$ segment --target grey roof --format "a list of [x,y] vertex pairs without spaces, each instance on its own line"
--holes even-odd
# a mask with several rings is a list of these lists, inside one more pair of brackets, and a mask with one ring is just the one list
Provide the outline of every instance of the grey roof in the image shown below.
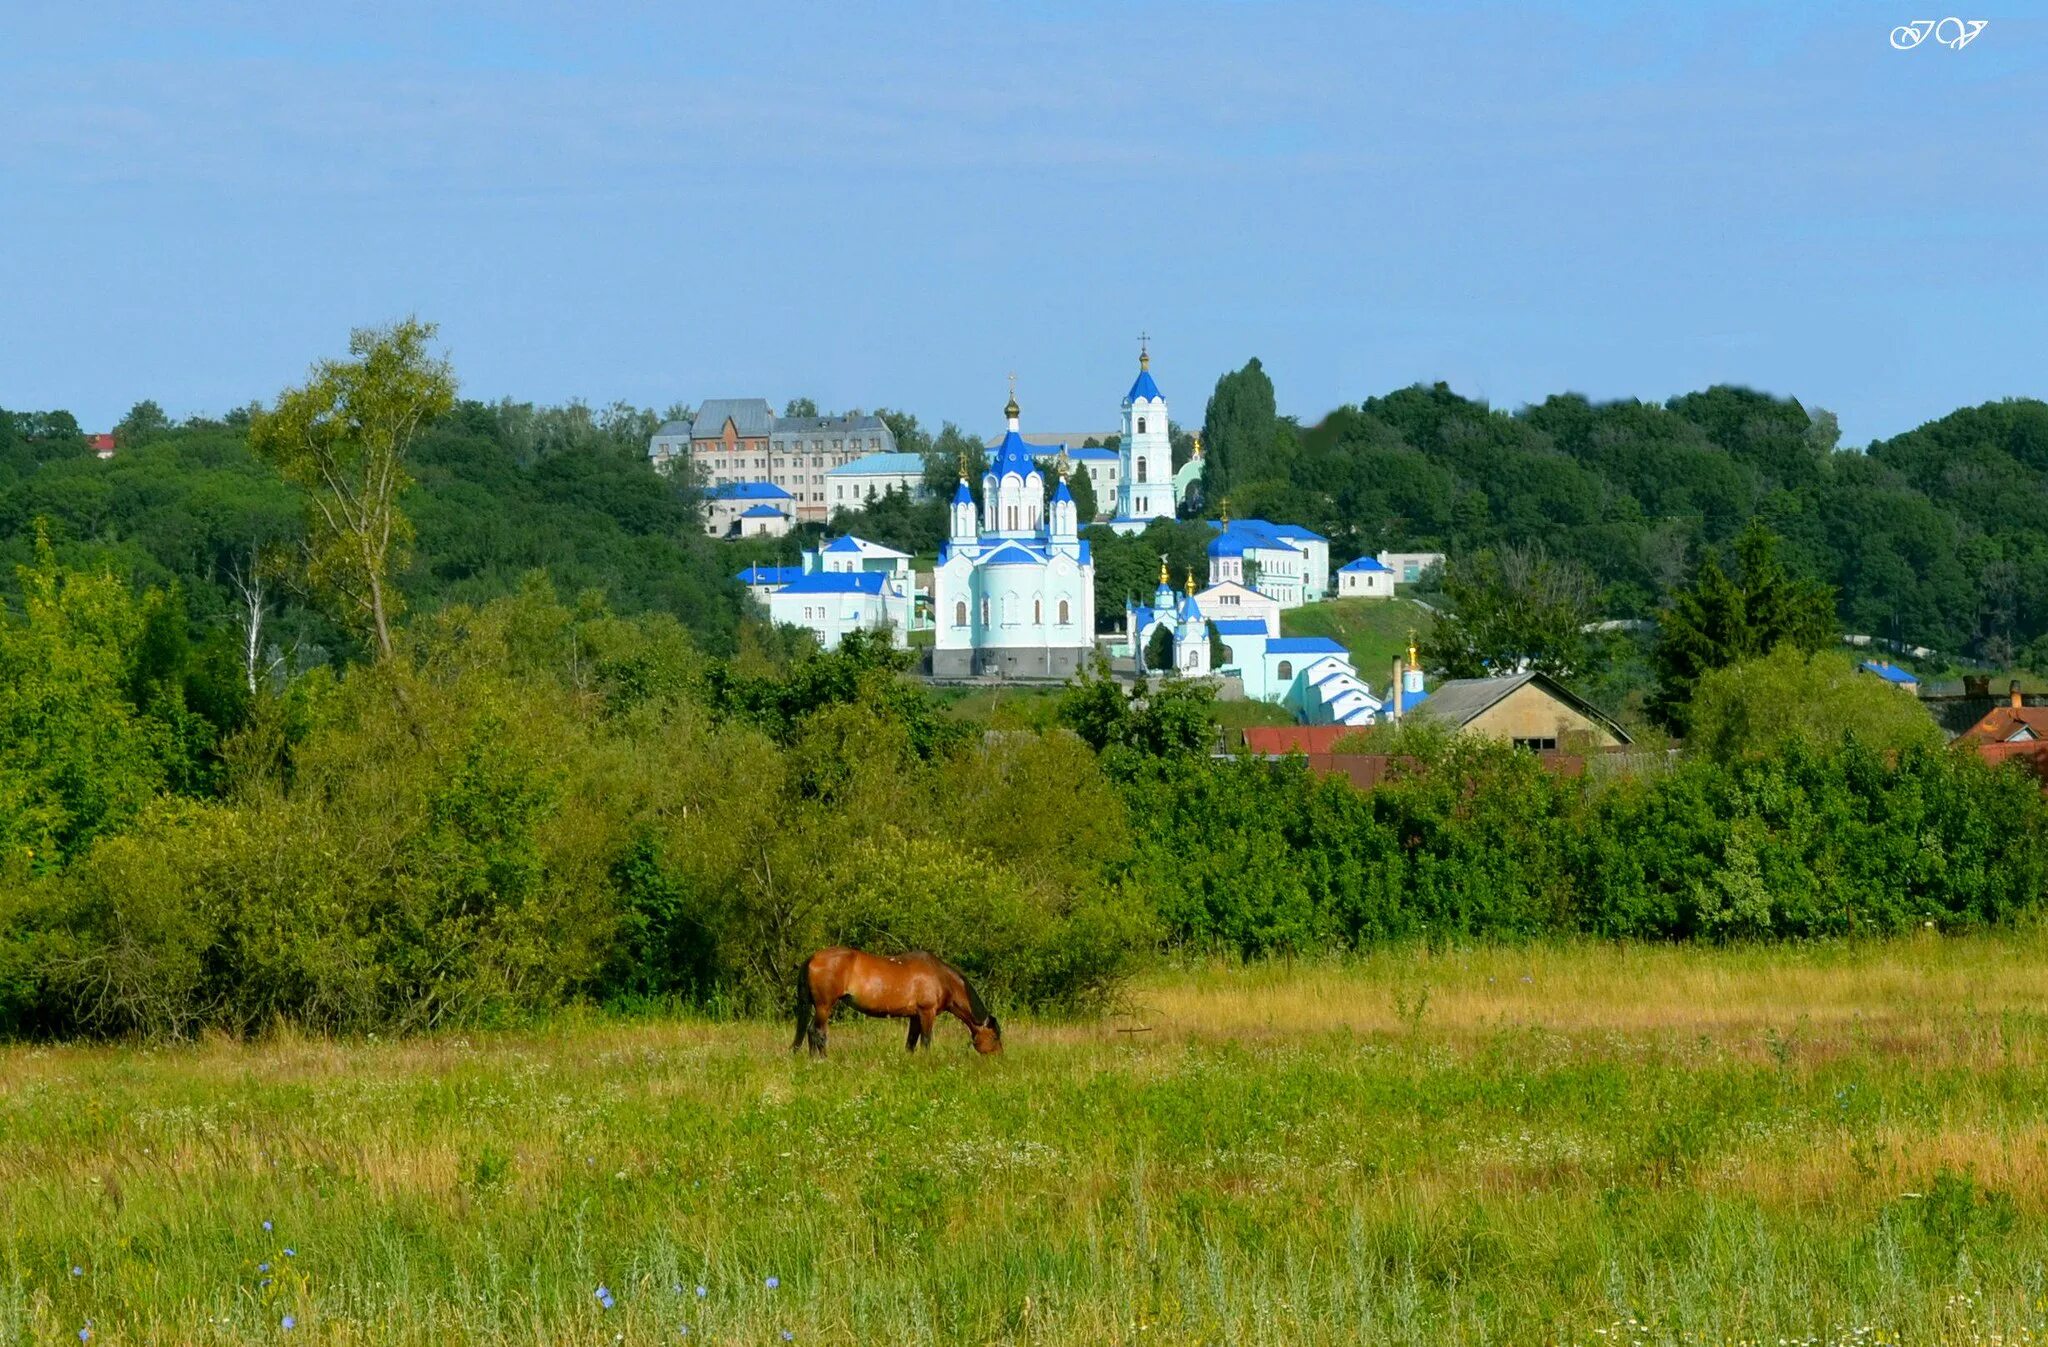
[[775,417],[775,433],[782,434],[842,433],[886,429],[886,424],[877,416],[870,414],[854,416]]
[[1448,680],[1431,692],[1427,700],[1415,709],[1414,716],[1441,720],[1456,728],[1465,726],[1517,689],[1533,682],[1549,695],[1604,727],[1624,745],[1632,742],[1626,732],[1608,717],[1547,675],[1533,671],[1502,677]]
[[655,432],[655,437],[686,437],[691,433],[692,422],[688,420],[671,420],[661,424]]
[[772,431],[776,418],[769,403],[762,398],[708,399],[697,410],[694,423],[705,427],[705,438],[720,435],[728,419],[733,422],[736,434],[742,437],[764,437]]
[[[1055,449],[1062,447],[1072,450],[1081,448],[1087,439],[1101,440],[1118,437],[1121,432],[1113,429],[1106,431],[1059,432],[1043,432],[1035,430],[1031,433],[1031,442],[1035,445],[1045,445]],[[993,448],[1002,443],[1005,435],[999,434],[985,441],[985,447]]]

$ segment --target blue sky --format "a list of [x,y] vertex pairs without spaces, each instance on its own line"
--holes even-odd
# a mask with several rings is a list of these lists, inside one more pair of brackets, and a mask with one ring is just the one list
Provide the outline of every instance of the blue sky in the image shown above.
[[[1557,391],[1657,398],[1737,381],[1834,409],[1853,445],[1988,398],[2048,395],[2048,8],[1918,5],[1045,4],[365,5],[0,3],[0,406],[69,408],[98,429],[147,396],[178,417],[270,398],[359,326],[414,312],[437,321],[468,396],[651,404],[741,395],[909,410],[990,430],[1016,370],[1027,431],[1111,427],[1144,329],[1177,420],[1196,423],[1216,375],[1259,355],[1284,409],[1312,421],[1337,404],[1431,380],[1509,408]],[[1893,24],[1953,12],[1990,23],[1965,50],[1891,48]]]

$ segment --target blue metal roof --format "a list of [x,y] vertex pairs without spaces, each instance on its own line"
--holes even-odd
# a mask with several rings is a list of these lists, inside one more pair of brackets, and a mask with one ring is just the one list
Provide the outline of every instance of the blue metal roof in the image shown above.
[[751,507],[741,513],[741,518],[760,518],[769,517],[780,518],[784,517],[783,512],[772,506],[764,504]]
[[1875,674],[1886,681],[1900,685],[1917,685],[1919,680],[1908,672],[1886,662],[1863,661],[1859,666],[1862,670]]
[[1392,573],[1391,568],[1386,566],[1373,557],[1369,556],[1363,556],[1347,564],[1340,568],[1340,573],[1361,572],[1381,572]]
[[851,593],[880,594],[886,576],[884,572],[874,571],[844,572],[814,571],[805,573],[784,586],[780,592],[801,594],[810,593]]
[[1178,616],[1184,619],[1191,618],[1201,618],[1202,613],[1193,595],[1184,595],[1178,607]]
[[1064,501],[1072,503],[1074,499],[1066,481],[1061,479],[1052,497],[1053,501]]
[[790,493],[770,482],[750,481],[720,484],[708,493],[710,500],[788,500],[793,499]]
[[868,454],[829,470],[823,475],[830,476],[885,475],[921,475],[925,469],[922,455],[914,452],[879,452]]
[[963,479],[958,484],[952,499],[952,504],[972,503],[972,494],[968,482]]
[[1269,641],[1266,648],[1269,654],[1347,654],[1345,647],[1333,639],[1325,637],[1304,637],[1282,638]]
[[1026,441],[1016,430],[1007,432],[991,457],[987,475],[998,478],[1013,474],[1024,478],[1039,472],[1038,459],[1057,455],[1060,450],[1059,446],[1036,445]]
[[1046,554],[1035,549],[1014,542],[1002,545],[985,558],[982,564],[993,566],[1024,565],[1043,565],[1049,559]]
[[1121,457],[1119,451],[1101,447],[1083,447],[1066,449],[1069,461],[1117,461]]
[[851,535],[846,535],[832,540],[824,545],[821,550],[827,552],[844,553],[849,552],[858,553],[862,551],[860,542]]
[[1212,622],[1213,628],[1221,635],[1266,635],[1267,629],[1265,622],[1252,619],[1220,619]]
[[784,585],[804,574],[801,566],[762,566],[758,565],[736,574],[735,578],[748,585]]
[[1142,367],[1126,398],[1126,402],[1135,402],[1141,399],[1164,400],[1147,368]]

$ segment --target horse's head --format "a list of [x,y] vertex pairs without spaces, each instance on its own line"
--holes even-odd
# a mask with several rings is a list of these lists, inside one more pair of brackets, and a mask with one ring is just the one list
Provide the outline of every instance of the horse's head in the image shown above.
[[982,1025],[971,1027],[972,1039],[975,1049],[982,1054],[996,1053],[1002,1051],[1002,1037],[1000,1024],[992,1014]]

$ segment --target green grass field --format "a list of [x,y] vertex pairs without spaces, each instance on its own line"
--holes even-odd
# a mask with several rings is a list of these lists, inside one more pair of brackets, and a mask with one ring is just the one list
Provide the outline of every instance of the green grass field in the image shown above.
[[1430,612],[1407,598],[1388,599],[1343,598],[1324,601],[1287,610],[1280,615],[1283,636],[1327,636],[1340,642],[1350,653],[1358,673],[1376,688],[1385,685],[1394,658],[1405,653],[1412,632],[1418,640],[1429,633],[1433,620]]
[[1358,963],[1187,970],[1148,978],[1119,1017],[1087,1025],[1011,1021],[1007,1053],[981,1060],[949,1022],[932,1053],[907,1059],[896,1023],[841,1022],[827,1062],[789,1057],[786,1024],[575,1020],[537,1030],[342,1044],[280,1036],[251,1044],[0,1049],[0,1342],[146,1342],[655,1343],[892,1343],[2023,1343],[2048,1332],[2048,937],[1936,939],[1882,945],[1700,951],[1582,946],[1448,953],[1389,951]]

